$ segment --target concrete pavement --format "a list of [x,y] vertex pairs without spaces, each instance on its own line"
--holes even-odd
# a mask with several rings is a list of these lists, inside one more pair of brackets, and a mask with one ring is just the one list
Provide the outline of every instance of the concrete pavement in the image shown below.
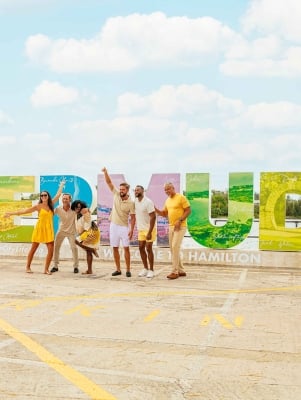
[[[63,261],[59,272],[49,276],[43,274],[43,260],[36,259],[32,264],[33,274],[25,274],[25,257],[1,257],[0,262],[1,285],[0,296],[0,399],[30,400],[34,399],[61,400],[93,399],[112,400],[246,400],[250,399],[279,400],[301,399],[301,273],[299,269],[227,267],[187,265],[187,277],[169,281],[165,276],[170,272],[167,263],[156,266],[156,276],[152,279],[137,277],[142,265],[138,262],[132,266],[132,278],[126,278],[124,268],[123,275],[114,278],[110,275],[114,269],[112,262],[95,260],[94,264],[95,276],[74,275],[70,260]],[[81,271],[85,271],[85,260],[81,260]]]

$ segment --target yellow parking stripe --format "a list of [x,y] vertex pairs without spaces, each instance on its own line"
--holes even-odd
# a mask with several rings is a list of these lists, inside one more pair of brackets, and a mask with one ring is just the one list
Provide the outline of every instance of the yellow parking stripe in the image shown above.
[[154,311],[150,313],[147,317],[144,318],[144,322],[148,322],[150,321],[157,316],[160,312],[160,310],[154,310]]
[[92,381],[71,367],[64,363],[45,349],[40,345],[24,334],[2,319],[0,319],[0,327],[8,335],[16,340],[33,353],[44,362],[63,376],[84,392],[94,400],[116,400],[116,398],[98,386]]
[[45,302],[51,302],[77,300],[99,299],[122,298],[137,298],[150,297],[167,296],[165,297],[174,296],[207,296],[218,295],[241,294],[257,294],[275,292],[280,292],[301,291],[301,284],[296,286],[278,287],[268,287],[248,289],[239,289],[217,290],[194,290],[172,291],[146,292],[132,292],[126,293],[122,292],[118,293],[83,295],[79,295],[61,296],[41,298],[39,301],[13,300],[3,304],[0,304],[0,309],[4,309],[10,307],[15,308],[18,312],[26,308],[34,308]]

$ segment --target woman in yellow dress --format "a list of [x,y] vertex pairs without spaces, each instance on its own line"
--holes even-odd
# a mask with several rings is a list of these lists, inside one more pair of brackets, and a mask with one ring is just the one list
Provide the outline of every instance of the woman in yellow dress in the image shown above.
[[47,253],[45,263],[44,273],[50,275],[49,267],[53,256],[54,246],[54,229],[53,225],[54,207],[55,202],[58,200],[61,194],[65,183],[61,182],[57,193],[52,200],[52,198],[48,191],[42,191],[40,194],[40,198],[38,204],[26,209],[22,209],[12,212],[5,213],[4,217],[9,217],[15,215],[20,215],[32,213],[36,211],[38,212],[38,220],[34,228],[32,236],[32,245],[28,254],[27,258],[26,273],[32,273],[31,264],[35,253],[41,243],[45,243],[47,247]]

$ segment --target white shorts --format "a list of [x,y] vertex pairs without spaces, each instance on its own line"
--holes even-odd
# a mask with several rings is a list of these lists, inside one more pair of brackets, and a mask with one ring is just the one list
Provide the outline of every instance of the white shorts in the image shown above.
[[130,242],[129,239],[128,234],[129,230],[128,227],[119,225],[116,224],[111,222],[110,225],[110,245],[113,247],[119,247],[121,241],[123,247],[129,247]]

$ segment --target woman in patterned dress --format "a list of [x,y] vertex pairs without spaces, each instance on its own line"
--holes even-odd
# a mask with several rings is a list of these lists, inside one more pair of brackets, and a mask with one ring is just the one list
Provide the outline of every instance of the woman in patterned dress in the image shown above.
[[54,246],[54,229],[53,225],[54,207],[55,202],[58,200],[62,192],[64,186],[64,182],[61,182],[57,193],[52,200],[52,198],[48,191],[42,191],[40,194],[40,198],[38,204],[26,209],[22,209],[12,212],[8,212],[3,216],[8,217],[15,215],[29,214],[38,211],[38,220],[34,228],[32,235],[32,244],[27,257],[26,273],[32,273],[31,264],[35,253],[41,243],[45,243],[47,247],[47,253],[45,261],[44,274],[51,275],[49,268],[53,256]]

